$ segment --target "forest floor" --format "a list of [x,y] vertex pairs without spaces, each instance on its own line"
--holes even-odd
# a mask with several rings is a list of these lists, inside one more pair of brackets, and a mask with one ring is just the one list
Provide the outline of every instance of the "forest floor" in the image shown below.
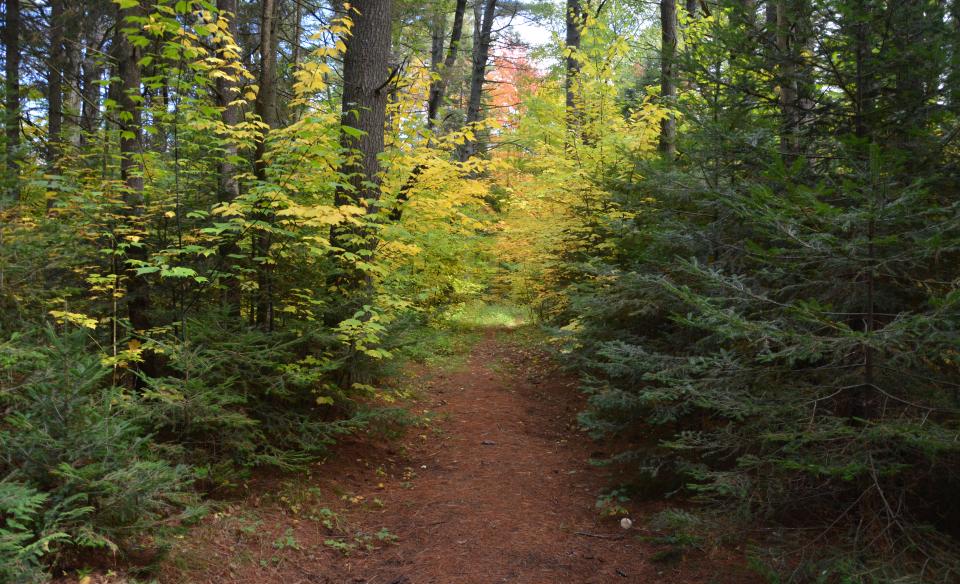
[[583,402],[575,378],[565,375],[537,345],[537,339],[506,328],[487,328],[453,363],[409,366],[400,382],[417,393],[408,406],[423,420],[398,440],[386,441],[353,439],[337,446],[332,457],[303,474],[261,477],[251,482],[245,495],[228,503],[182,538],[163,562],[160,582],[193,583],[479,584],[514,583],[540,584],[663,583],[714,583],[757,582],[761,579],[745,567],[744,552],[735,545],[678,547],[645,527],[647,519],[667,505],[661,501],[630,508],[634,526],[626,531],[620,524],[621,516],[602,517],[596,509],[597,496],[610,486],[609,472],[587,463],[597,445],[578,430],[575,418]]

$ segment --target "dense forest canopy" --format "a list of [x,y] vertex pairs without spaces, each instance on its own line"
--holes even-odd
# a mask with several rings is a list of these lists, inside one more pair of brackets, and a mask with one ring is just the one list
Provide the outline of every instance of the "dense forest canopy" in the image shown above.
[[0,581],[35,582],[96,553],[120,555],[193,522],[207,501],[264,466],[295,471],[326,453],[343,434],[396,430],[411,422],[401,394],[380,383],[391,362],[453,306],[491,296],[531,309],[564,362],[579,374],[589,401],[578,422],[611,453],[594,463],[617,466],[627,476],[600,503],[675,496],[715,523],[763,528],[748,552],[756,569],[774,582],[955,582],[960,576],[960,37],[959,0],[427,0],[215,0],[4,0],[3,155],[0,232]]

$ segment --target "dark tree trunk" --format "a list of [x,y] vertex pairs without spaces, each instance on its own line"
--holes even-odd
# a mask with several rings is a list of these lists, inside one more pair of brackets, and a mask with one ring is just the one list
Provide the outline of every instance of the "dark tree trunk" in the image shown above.
[[302,21],[303,17],[302,10],[302,5],[300,1],[295,1],[294,20],[294,27],[292,43],[292,66],[295,71],[301,60],[301,51]]
[[795,158],[799,149],[799,140],[797,134],[799,129],[798,86],[796,67],[796,40],[793,36],[796,15],[795,0],[776,0],[775,9],[775,24],[776,28],[775,41],[778,58],[776,77],[779,91],[779,101],[781,113],[781,154],[789,165]]
[[[261,64],[259,79],[259,89],[255,106],[256,112],[269,129],[276,128],[278,124],[277,105],[277,39],[276,30],[277,0],[262,0],[260,47]],[[272,270],[267,260],[272,243],[270,234],[261,232],[253,237],[253,253],[260,263],[258,271],[258,286],[255,315],[255,321],[262,329],[271,330],[273,325]],[[254,165],[257,179],[264,182],[267,178],[265,156],[267,131],[257,143]],[[272,214],[269,210],[268,202],[262,201],[258,206],[258,216],[261,221],[272,222]]]
[[[675,107],[676,97],[676,83],[674,66],[676,58],[677,38],[676,31],[677,27],[676,0],[661,0],[660,10],[662,34],[661,55],[661,100],[664,106],[671,108]],[[667,159],[673,159],[676,154],[676,120],[674,115],[670,113],[661,123],[660,150]]]
[[[236,157],[238,153],[237,145],[228,140],[225,145],[224,159],[219,163],[219,184],[218,201],[223,202],[229,202],[235,199],[239,193],[239,186],[235,176],[236,169],[234,162],[230,159]],[[223,108],[221,116],[225,126],[230,127],[234,126],[241,121],[241,112],[238,105],[231,105],[239,96],[238,84],[235,80],[217,77],[215,95],[218,106]],[[219,17],[227,19],[227,30],[235,40],[237,36],[237,0],[218,0],[217,5]],[[227,71],[231,77],[235,77],[236,71]]]
[[960,0],[952,0],[950,7],[950,19],[953,31],[951,47],[951,57],[948,76],[948,87],[949,105],[952,111],[956,113],[960,113]]
[[[466,115],[466,123],[468,127],[480,121],[481,113],[483,88],[485,81],[493,23],[495,15],[497,0],[485,0],[480,27],[475,37],[476,41],[473,53],[473,63],[470,81],[470,91]],[[460,160],[464,161],[477,153],[479,140],[477,136],[475,139],[466,141],[460,150],[459,155]],[[475,0],[479,3],[483,0]]]
[[[225,203],[233,201],[239,194],[239,184],[235,176],[236,166],[233,160],[238,154],[238,146],[228,138],[224,145],[223,159],[218,163],[218,202]],[[241,112],[238,105],[231,105],[238,97],[239,91],[235,80],[218,77],[216,82],[215,95],[218,106],[222,108],[222,121],[226,127],[236,126],[241,120]],[[227,29],[231,37],[237,38],[237,0],[218,0],[217,6],[220,18],[227,18]],[[235,318],[240,316],[242,299],[239,287],[234,285],[227,285],[224,300],[228,313]],[[225,266],[230,266],[240,253],[239,244],[232,239],[219,247],[220,263]],[[236,75],[236,71],[227,71],[232,76]]]
[[[66,62],[64,46],[64,37],[65,15],[63,0],[52,0],[51,5],[50,43],[49,51],[50,59],[47,78],[48,130],[46,155],[47,169],[51,174],[58,174],[60,160],[62,155],[63,127],[63,72]],[[55,206],[55,197],[48,195],[46,206],[49,211]]]
[[97,83],[102,77],[103,70],[89,53],[89,47],[87,53],[83,58],[81,65],[81,109],[80,122],[81,136],[80,143],[81,147],[89,143],[89,134],[93,133],[99,124],[100,87]]
[[451,33],[449,46],[442,67],[439,72],[439,79],[432,80],[428,101],[428,126],[433,127],[442,104],[450,74],[456,60],[462,36],[464,17],[467,0],[457,0],[454,16],[453,27]]
[[[335,195],[335,205],[364,205],[368,213],[375,213],[380,195],[379,156],[384,151],[384,129],[391,74],[389,64],[391,45],[391,0],[359,0],[353,4],[353,28],[346,44],[343,68],[342,125],[361,131],[358,136],[356,132],[342,132],[341,145],[347,156],[340,170],[348,181],[348,186],[338,189]],[[372,235],[364,230],[335,226],[331,231],[331,242],[334,248],[354,253],[373,249]],[[363,286],[364,276],[345,267],[348,274],[339,280],[342,286]]]
[[64,37],[67,42],[63,42],[63,70],[60,78],[63,85],[62,121],[63,143],[78,146],[80,134],[79,129],[79,119],[82,106],[80,90],[81,85],[81,71],[83,40],[82,35],[82,24],[83,20],[82,7],[67,6],[64,16]]
[[6,139],[6,147],[5,158],[7,174],[7,193],[6,198],[11,198],[13,202],[19,201],[20,196],[18,159],[19,155],[20,135],[20,92],[19,73],[21,53],[19,44],[20,36],[20,0],[6,0],[5,23],[3,34],[3,40],[5,48],[5,89],[6,97],[5,101],[6,113],[5,125]]
[[82,86],[81,91],[80,144],[81,148],[88,145],[90,137],[98,128],[100,124],[101,88],[99,82],[104,76],[104,67],[98,63],[97,54],[105,42],[104,33],[99,23],[89,18],[84,18],[84,35],[85,48],[81,63]]
[[[855,13],[859,19],[851,23],[853,35],[855,66],[854,111],[854,134],[860,140],[858,144],[858,163],[866,167],[869,154],[866,145],[872,140],[870,119],[873,107],[869,75],[871,51],[869,22],[865,3],[859,0],[856,4],[857,9]],[[863,374],[863,384],[859,391],[851,392],[841,407],[846,410],[846,415],[852,420],[869,418],[870,399],[874,392],[875,374],[875,354],[871,344],[867,342],[862,345],[864,363]],[[870,264],[865,268],[863,322],[865,333],[872,336],[875,327],[874,316],[874,293],[875,289],[874,266],[874,220],[870,218],[866,227],[867,242],[866,259]]]
[[[63,0],[51,0],[50,52],[50,65],[48,71],[48,93],[47,97],[48,105],[48,126],[47,165],[50,172],[55,172],[60,156],[62,137],[63,105],[63,70],[65,65],[64,40],[64,5]],[[48,206],[52,205],[53,200],[49,199]]]
[[566,0],[566,48],[568,52],[565,61],[565,113],[567,133],[567,147],[572,146],[581,132],[583,123],[582,112],[578,104],[575,88],[576,78],[580,74],[581,64],[576,54],[580,50],[582,29],[584,23],[583,12],[580,0]]
[[427,121],[428,127],[432,126],[437,111],[433,108],[432,99],[436,89],[440,81],[440,76],[443,69],[445,32],[446,22],[446,14],[441,10],[437,10],[433,16],[431,27],[431,39],[430,66],[431,80],[428,93],[427,106]]
[[[269,128],[276,128],[278,123],[277,108],[277,53],[276,24],[277,4],[276,0],[262,0],[260,43],[260,61],[259,88],[255,106],[255,111]],[[256,159],[255,163],[259,179],[265,170],[265,165],[263,158],[265,147],[265,139],[257,143]]]
[[[118,25],[114,43],[120,87],[115,93],[122,115],[118,117],[121,134],[120,143],[120,165],[121,179],[124,185],[124,213],[127,219],[125,227],[131,232],[142,236],[141,220],[144,213],[144,184],[141,147],[142,121],[139,99],[141,92],[140,49],[132,43],[120,29],[134,25],[125,21],[128,17],[139,17],[143,13],[138,5],[128,9],[120,9],[118,15]],[[129,320],[134,331],[143,332],[151,328],[151,322],[149,316],[150,300],[148,283],[130,267],[127,271],[127,293],[126,300]],[[147,259],[146,247],[142,245],[129,247],[125,255],[129,260],[143,261]],[[148,356],[141,369],[149,375],[154,374],[154,360]]]

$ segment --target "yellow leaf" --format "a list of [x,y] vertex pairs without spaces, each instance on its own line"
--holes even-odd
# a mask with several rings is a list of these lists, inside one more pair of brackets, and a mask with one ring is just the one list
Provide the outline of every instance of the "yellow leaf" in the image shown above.
[[86,328],[95,329],[97,325],[97,319],[88,316],[80,313],[76,313],[65,311],[52,310],[48,312],[57,322],[64,323],[69,323],[84,327]]

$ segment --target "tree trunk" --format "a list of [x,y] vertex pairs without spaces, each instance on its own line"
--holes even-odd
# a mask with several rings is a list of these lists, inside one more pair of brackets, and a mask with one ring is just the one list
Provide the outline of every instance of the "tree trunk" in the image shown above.
[[796,70],[795,40],[792,34],[795,19],[794,0],[776,0],[776,32],[775,36],[778,60],[777,77],[781,115],[781,152],[788,165],[795,159],[799,149],[799,140],[797,134],[799,127],[798,98],[798,82]]
[[5,159],[7,174],[6,197],[17,203],[20,197],[19,174],[20,116],[20,94],[19,73],[21,53],[19,44],[20,36],[20,0],[6,0],[5,26],[3,33],[3,40],[5,48],[5,97],[6,117],[5,121],[6,143]]
[[[277,4],[276,0],[262,0],[260,40],[260,61],[259,88],[255,108],[256,112],[264,123],[270,128],[276,128],[278,123],[277,108],[277,53],[276,24]],[[265,147],[265,139],[257,143],[256,164],[258,176],[264,172],[264,166],[263,155]]]
[[[119,80],[119,91],[115,92],[122,115],[118,116],[121,134],[120,143],[120,165],[121,179],[124,185],[124,212],[128,232],[142,237],[141,219],[144,213],[144,184],[141,147],[142,121],[139,99],[141,92],[141,73],[140,68],[141,50],[128,39],[121,29],[127,26],[137,26],[124,21],[128,18],[142,16],[140,5],[125,9],[119,9],[117,30],[114,42]],[[148,282],[136,274],[132,267],[127,272],[127,291],[126,300],[129,320],[134,331],[143,332],[151,328],[149,316],[150,300]],[[147,259],[146,248],[142,245],[129,247],[125,254],[128,260],[143,261]],[[148,356],[141,369],[150,376],[154,373],[153,359]]]
[[431,79],[428,93],[427,106],[427,121],[428,127],[432,127],[433,122],[437,113],[433,105],[432,100],[435,90],[439,83],[443,68],[446,19],[446,15],[441,9],[437,9],[432,18],[431,29],[431,40],[430,69]]
[[[348,186],[339,188],[335,195],[335,204],[364,206],[368,214],[376,213],[380,195],[379,156],[384,150],[384,130],[390,78],[391,22],[392,0],[360,0],[354,3],[353,26],[346,44],[343,68],[342,124],[361,132],[341,132],[341,145],[347,156],[340,170],[348,181]],[[334,248],[354,253],[373,249],[372,235],[368,231],[339,225],[331,229],[331,243]],[[344,268],[347,273],[340,281],[341,286],[362,286],[366,278],[356,269]]]
[[953,30],[951,52],[951,57],[948,76],[948,86],[949,106],[954,113],[960,114],[960,0],[953,0],[950,4],[950,19]]
[[[859,140],[857,146],[858,150],[857,163],[867,166],[869,157],[867,144],[871,141],[871,128],[868,118],[872,110],[872,91],[869,86],[868,61],[871,52],[870,37],[866,16],[866,7],[862,1],[857,1],[855,14],[861,19],[852,22],[855,64],[854,113],[854,133]],[[852,392],[844,405],[849,419],[864,419],[869,416],[870,398],[874,391],[874,352],[871,344],[867,342],[862,345],[864,363],[863,374],[863,384],[859,391]],[[875,288],[874,271],[874,222],[872,217],[867,220],[867,260],[870,264],[864,271],[864,299],[863,318],[864,332],[871,337],[874,331],[874,292]]]
[[566,139],[567,147],[572,147],[582,130],[583,120],[582,112],[577,103],[575,88],[576,77],[580,74],[581,64],[576,54],[580,50],[582,28],[584,23],[583,12],[580,0],[566,0],[566,13],[565,17],[566,31],[565,45],[567,52],[565,62],[565,97]]
[[104,67],[98,63],[97,54],[105,41],[103,32],[99,23],[89,18],[84,18],[84,35],[85,48],[81,64],[81,73],[82,79],[81,96],[80,143],[81,149],[89,144],[90,136],[97,130],[100,123],[101,87],[98,82],[104,77]]
[[[63,0],[51,0],[50,45],[49,49],[50,61],[48,68],[47,82],[48,126],[46,155],[47,171],[51,174],[59,174],[59,165],[62,154],[63,130],[63,73],[66,63],[64,44],[65,13]],[[48,195],[46,205],[48,212],[55,206],[55,197]]]
[[[665,107],[674,108],[676,103],[676,83],[674,66],[676,58],[677,38],[676,33],[677,23],[676,4],[675,0],[661,0],[660,10],[662,34],[661,55],[661,102]],[[666,159],[671,160],[676,156],[676,119],[672,113],[661,121],[660,150]]]
[[[277,106],[277,43],[276,26],[277,0],[262,0],[260,43],[261,63],[259,81],[259,89],[255,106],[256,112],[270,130],[278,126]],[[254,318],[257,325],[266,330],[272,329],[273,322],[272,271],[267,260],[272,243],[270,233],[260,232],[253,237],[253,253],[260,263],[258,271],[258,288]],[[263,181],[267,180],[265,155],[267,134],[268,130],[257,143],[254,162],[256,179]],[[261,221],[272,222],[272,215],[266,202],[261,201],[258,206],[257,216]]]
[[75,147],[80,145],[79,119],[82,106],[80,89],[81,85],[81,69],[83,44],[82,33],[82,24],[84,17],[82,13],[82,7],[70,6],[65,10],[64,19],[64,34],[67,41],[63,46],[63,60],[64,64],[61,80],[64,85],[63,101],[62,108],[63,140],[64,144],[70,144]]
[[[235,177],[236,167],[232,159],[238,155],[238,148],[235,142],[227,138],[224,144],[223,158],[218,165],[218,202],[228,203],[236,199],[239,194],[239,184]],[[216,81],[215,94],[217,105],[223,108],[221,116],[225,126],[229,127],[234,126],[241,121],[241,112],[238,105],[231,105],[238,97],[239,92],[236,80],[218,77]],[[227,31],[234,40],[237,36],[237,0],[217,0],[218,18],[227,18]],[[241,313],[241,295],[239,287],[235,285],[228,285],[223,299],[229,315],[238,319]],[[241,252],[236,241],[232,239],[218,247],[221,264],[227,268]],[[236,75],[236,71],[227,71],[232,76]]]
[[302,21],[303,17],[302,12],[302,5],[300,1],[295,1],[294,22],[294,27],[292,43],[292,66],[294,70],[299,66],[301,59],[301,49]]
[[[47,164],[49,172],[55,172],[60,156],[62,136],[63,104],[63,90],[62,81],[65,62],[64,53],[64,5],[63,0],[51,0],[50,50],[50,64],[47,77],[48,91],[47,99],[48,103],[48,125]],[[48,207],[52,205],[54,199],[48,199]]]
[[450,73],[456,61],[462,34],[464,18],[467,0],[457,0],[454,16],[453,27],[451,33],[449,46],[442,67],[439,72],[439,79],[432,80],[428,101],[428,127],[432,127],[436,121],[444,96]]
[[[471,75],[470,93],[467,107],[466,124],[468,128],[473,124],[480,121],[481,116],[482,96],[483,87],[485,80],[493,22],[495,15],[497,0],[485,0],[480,28],[475,36],[476,42],[473,53],[473,63]],[[476,136],[473,140],[467,140],[459,151],[459,160],[464,161],[477,153],[479,140]],[[478,3],[482,0],[476,0]]]
[[[239,185],[234,175],[236,171],[235,165],[230,159],[237,156],[238,152],[237,144],[227,139],[225,146],[224,159],[218,164],[219,182],[218,202],[232,202],[239,194]],[[217,77],[215,93],[217,105],[223,108],[221,116],[225,126],[230,127],[234,126],[241,121],[241,113],[239,105],[231,105],[239,96],[238,84],[235,80]],[[237,0],[217,0],[218,18],[227,18],[227,31],[234,40],[237,36]],[[235,78],[236,72],[231,71],[227,73]]]

